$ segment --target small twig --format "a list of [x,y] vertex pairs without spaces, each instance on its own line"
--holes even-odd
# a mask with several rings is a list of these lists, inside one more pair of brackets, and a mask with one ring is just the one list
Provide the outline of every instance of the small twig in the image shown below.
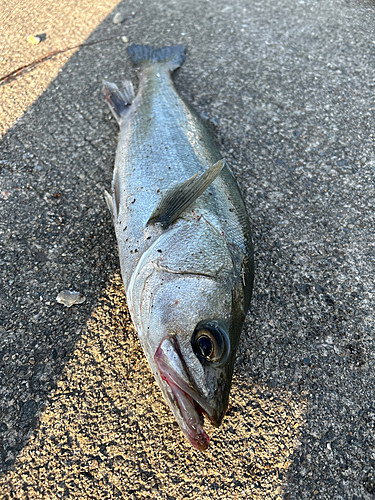
[[0,85],[5,84],[15,79],[26,71],[31,69],[35,67],[41,63],[59,54],[72,50],[83,47],[89,46],[113,39],[119,37],[115,36],[99,40],[81,44],[75,46],[69,47],[63,49],[59,49],[52,51],[28,64],[20,67],[4,76],[0,78]]

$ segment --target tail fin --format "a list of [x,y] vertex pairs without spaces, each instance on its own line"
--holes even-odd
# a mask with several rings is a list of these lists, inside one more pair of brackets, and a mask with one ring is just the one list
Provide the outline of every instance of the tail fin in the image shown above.
[[131,45],[127,50],[134,63],[138,65],[141,65],[149,63],[165,63],[168,69],[172,72],[183,64],[184,61],[185,47],[181,45],[169,46],[160,49],[156,49],[150,46],[144,45]]

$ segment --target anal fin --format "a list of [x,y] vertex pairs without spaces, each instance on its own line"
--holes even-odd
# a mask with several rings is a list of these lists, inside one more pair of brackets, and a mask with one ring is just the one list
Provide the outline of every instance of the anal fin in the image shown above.
[[186,209],[206,190],[219,174],[226,161],[222,159],[208,168],[203,174],[198,177],[199,173],[194,174],[191,178],[179,185],[170,189],[162,199],[148,220],[147,225],[151,223],[160,223],[165,228],[171,225],[179,216]]

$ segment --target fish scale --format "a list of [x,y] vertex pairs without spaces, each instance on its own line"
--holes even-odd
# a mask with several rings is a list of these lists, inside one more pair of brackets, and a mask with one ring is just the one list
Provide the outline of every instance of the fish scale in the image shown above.
[[104,86],[105,97],[120,126],[120,134],[116,157],[111,195],[105,195],[113,216],[118,244],[121,270],[130,313],[148,361],[161,390],[184,434],[194,447],[203,450],[208,446],[209,438],[203,427],[204,415],[216,426],[220,425],[227,408],[236,348],[251,296],[253,280],[253,253],[249,219],[237,182],[224,161],[201,120],[192,108],[181,99],[174,87],[170,74],[183,62],[184,48],[180,46],[157,49],[147,46],[130,46],[128,52],[139,69],[140,81],[136,97],[129,81],[122,91],[107,81]]

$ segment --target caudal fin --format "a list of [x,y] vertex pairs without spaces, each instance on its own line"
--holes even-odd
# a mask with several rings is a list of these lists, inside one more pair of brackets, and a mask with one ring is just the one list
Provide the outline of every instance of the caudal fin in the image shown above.
[[173,71],[183,64],[184,61],[185,47],[181,45],[169,46],[160,49],[156,49],[150,46],[144,45],[131,45],[127,50],[134,63],[138,65],[143,65],[149,63],[165,63],[170,71]]

